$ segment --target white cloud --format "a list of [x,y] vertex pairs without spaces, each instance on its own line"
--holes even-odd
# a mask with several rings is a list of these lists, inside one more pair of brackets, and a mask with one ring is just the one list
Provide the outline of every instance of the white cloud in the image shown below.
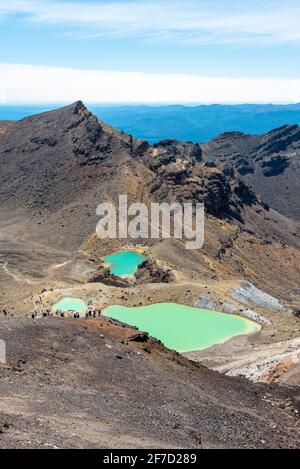
[[217,43],[221,44],[234,43],[278,44],[283,43],[300,43],[300,30],[299,26],[300,8],[299,0],[266,0],[262,1],[252,0],[247,2],[232,0],[188,0],[184,1],[174,0],[138,0],[117,1],[101,0],[97,2],[86,1],[34,0],[30,1],[6,0],[0,0],[0,16],[11,14],[22,14],[26,20],[39,24],[60,24],[65,26],[66,32],[87,37],[95,36],[124,37],[133,36],[156,41],[169,41],[190,44]]
[[239,102],[243,103],[274,102],[300,102],[300,79],[277,79],[214,77],[207,77],[198,75],[176,74],[157,74],[92,70],[83,70],[66,68],[0,63],[0,76],[5,86],[6,102],[71,102],[80,99],[87,102],[131,103],[210,103]]

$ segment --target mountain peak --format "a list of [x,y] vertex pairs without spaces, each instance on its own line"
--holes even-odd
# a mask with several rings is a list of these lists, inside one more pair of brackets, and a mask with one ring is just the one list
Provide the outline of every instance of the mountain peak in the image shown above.
[[87,110],[87,108],[84,104],[83,101],[79,100],[77,100],[77,101],[73,103],[69,106],[70,108],[75,110],[76,112],[84,110]]

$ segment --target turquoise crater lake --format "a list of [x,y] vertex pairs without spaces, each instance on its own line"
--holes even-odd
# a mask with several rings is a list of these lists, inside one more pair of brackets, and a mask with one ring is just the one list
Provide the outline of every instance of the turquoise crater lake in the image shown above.
[[206,310],[195,307],[178,304],[168,303],[162,303],[139,307],[128,307],[113,305],[106,308],[103,312],[104,315],[120,321],[129,325],[135,326],[140,330],[148,332],[150,335],[160,340],[168,348],[181,352],[186,352],[204,349],[216,344],[221,343],[235,336],[257,332],[260,330],[260,326],[252,321],[238,316],[214,311]]
[[139,265],[143,263],[145,259],[145,257],[136,251],[119,251],[107,256],[102,259],[108,266],[111,273],[118,276],[133,275],[136,271]]

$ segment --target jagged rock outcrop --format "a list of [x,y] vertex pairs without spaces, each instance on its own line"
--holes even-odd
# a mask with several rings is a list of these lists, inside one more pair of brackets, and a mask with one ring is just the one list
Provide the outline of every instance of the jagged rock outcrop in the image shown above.
[[168,283],[174,281],[174,275],[170,267],[165,266],[161,267],[153,260],[147,259],[139,266],[135,274],[135,277],[137,281],[137,284],[148,283]]
[[95,272],[91,273],[91,274],[88,279],[88,283],[102,283],[109,286],[122,287],[128,287],[130,286],[129,282],[125,279],[119,276],[115,276],[115,275],[110,273],[109,269],[102,267],[101,267]]
[[164,200],[171,201],[175,200],[180,202],[189,201],[204,203],[207,213],[211,214],[218,217],[229,216],[242,220],[240,208],[246,205],[251,205],[259,202],[252,190],[248,188],[246,184],[233,178],[231,174],[220,169],[213,163],[203,164],[202,157],[202,151],[199,144],[177,142],[173,140],[165,140],[157,144],[150,148],[144,158],[145,163],[157,174],[156,178],[151,183],[150,191],[160,200]]
[[296,125],[286,125],[262,135],[246,135],[240,132],[227,132],[207,143],[201,145],[202,157],[206,165],[216,164],[218,168],[222,168],[225,174],[243,181],[254,189],[261,199],[271,207],[282,214],[293,218],[300,219],[300,127]]

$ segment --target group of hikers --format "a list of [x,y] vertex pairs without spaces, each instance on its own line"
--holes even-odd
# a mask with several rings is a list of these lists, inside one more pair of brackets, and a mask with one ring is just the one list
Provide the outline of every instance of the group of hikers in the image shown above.
[[[36,311],[36,310],[31,313],[31,318],[34,319],[40,317],[58,317],[58,316],[62,318],[66,317],[66,313],[67,312],[58,310],[53,312],[48,308],[42,310],[40,314]],[[92,309],[88,309],[86,313],[85,314],[85,318],[87,319],[92,317],[93,318],[100,317],[101,313],[101,309],[98,309],[94,308]],[[73,310],[69,311],[69,312],[74,319],[79,319],[81,314],[77,311],[71,311]]]
[[33,319],[43,317],[49,317],[58,316],[59,314],[59,312],[53,312],[49,309],[43,309],[39,314],[35,309],[30,315],[30,317]]
[[[27,314],[26,317],[31,319],[51,317],[59,317],[63,318],[67,317],[71,317],[78,320],[81,316],[80,312],[74,310],[66,311],[59,310],[53,311],[49,308],[40,308],[43,302],[42,298],[39,294],[34,300],[36,307],[33,311]],[[85,313],[85,319],[100,317],[101,315],[101,308],[95,308],[92,306],[92,302],[90,299],[89,303],[89,307]],[[4,316],[12,315],[10,307],[4,307],[0,311]]]
[[85,314],[86,319],[90,318],[88,317],[92,317],[94,318],[98,316],[99,318],[101,315],[101,309],[89,309]]

